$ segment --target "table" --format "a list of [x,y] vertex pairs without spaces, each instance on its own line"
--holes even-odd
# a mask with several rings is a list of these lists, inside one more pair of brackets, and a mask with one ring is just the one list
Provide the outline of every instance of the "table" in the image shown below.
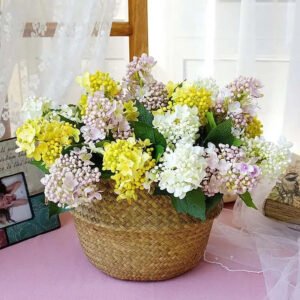
[[127,300],[228,300],[262,300],[266,294],[263,275],[253,273],[229,272],[217,265],[202,262],[193,270],[177,278],[161,282],[148,282],[142,283],[117,280],[104,274],[88,262],[81,249],[75,230],[73,221],[69,213],[61,214],[62,227],[54,231],[31,239],[10,247],[0,250],[0,300],[7,300]]

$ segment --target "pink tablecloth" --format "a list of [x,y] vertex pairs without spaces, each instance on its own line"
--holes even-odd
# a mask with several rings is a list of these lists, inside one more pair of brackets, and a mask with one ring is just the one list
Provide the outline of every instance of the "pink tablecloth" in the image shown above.
[[130,300],[169,300],[227,300],[248,300],[262,300],[265,295],[265,287],[262,275],[256,274],[236,272],[229,272],[218,266],[202,262],[193,270],[177,278],[162,282],[150,282],[144,283],[120,281],[109,277],[99,271],[89,263],[81,250],[79,242],[75,232],[74,225],[70,215],[66,214],[62,216],[62,228],[60,229],[7,248],[0,251],[0,300],[99,300]]

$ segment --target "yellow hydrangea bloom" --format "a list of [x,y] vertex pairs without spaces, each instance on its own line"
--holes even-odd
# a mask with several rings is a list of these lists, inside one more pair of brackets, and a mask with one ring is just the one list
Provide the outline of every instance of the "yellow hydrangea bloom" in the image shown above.
[[42,160],[48,168],[50,167],[60,155],[64,147],[70,145],[73,141],[78,142],[79,140],[80,131],[72,126],[71,124],[57,121],[56,120],[50,121],[40,118],[41,119],[28,120],[20,127],[16,130],[17,141],[16,143],[19,147],[18,151],[25,151],[28,158],[33,158],[38,161]]
[[41,123],[40,119],[36,119],[32,120],[28,119],[21,127],[19,127],[16,131],[17,140],[16,143],[19,148],[18,151],[25,151],[27,155],[27,156],[32,157],[34,152],[35,152],[36,137],[39,133],[41,129]]
[[254,138],[263,134],[263,125],[260,120],[256,117],[252,118],[251,117],[251,121],[248,124],[245,130],[245,133],[246,137],[250,138]]
[[126,102],[125,102],[123,106],[124,106],[124,113],[127,120],[128,121],[138,121],[139,112],[138,111],[137,107],[135,107],[133,101],[128,101]]
[[79,105],[81,115],[85,115],[86,113],[87,108],[88,104],[87,99],[87,95],[81,95],[80,99],[79,100],[78,107]]
[[205,124],[206,122],[205,114],[209,111],[213,104],[212,97],[211,99],[212,93],[212,92],[203,87],[200,87],[196,85],[184,84],[183,85],[180,89],[179,86],[173,94],[173,98],[174,104],[181,104],[181,105],[185,104],[191,107],[196,106],[198,109],[201,124]]
[[145,181],[145,173],[155,166],[155,161],[151,155],[153,148],[145,148],[151,145],[150,140],[140,141],[136,141],[134,137],[127,140],[118,140],[115,142],[108,143],[104,145],[103,164],[103,170],[109,170],[116,174],[111,177],[115,182],[115,191],[118,195],[118,200],[126,199],[129,202],[137,199],[136,189],[144,189],[143,184]]
[[85,88],[88,93],[93,94],[97,91],[103,91],[106,97],[113,97],[120,93],[120,88],[119,84],[112,79],[109,75],[109,73],[105,73],[98,71],[93,74],[89,74],[88,72],[85,73],[81,76],[76,77],[76,81],[81,87]]

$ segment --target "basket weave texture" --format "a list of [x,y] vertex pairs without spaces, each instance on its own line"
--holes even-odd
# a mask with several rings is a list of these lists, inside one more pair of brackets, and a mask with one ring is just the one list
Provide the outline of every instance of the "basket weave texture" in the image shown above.
[[189,270],[198,264],[204,253],[214,218],[219,215],[222,208],[222,204],[212,211],[205,222],[177,213],[171,204],[169,196],[151,196],[145,191],[139,191],[138,200],[130,205],[126,201],[116,202],[116,196],[109,180],[102,188],[104,200],[80,206],[73,213],[77,232],[83,249],[90,262],[105,273],[113,277],[126,280],[148,281],[165,280],[179,275]]

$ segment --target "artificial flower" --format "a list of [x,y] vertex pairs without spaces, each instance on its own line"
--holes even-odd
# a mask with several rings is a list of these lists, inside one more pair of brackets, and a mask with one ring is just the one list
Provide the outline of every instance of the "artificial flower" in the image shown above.
[[36,97],[33,96],[26,98],[21,108],[23,120],[40,118],[41,117],[49,111],[54,105],[52,100],[48,98],[44,97]]
[[128,121],[137,121],[139,115],[137,107],[135,106],[134,105],[133,101],[128,101],[123,104],[124,108],[124,113],[127,120]]
[[129,138],[126,140],[118,140],[115,142],[108,143],[104,145],[103,160],[103,170],[108,170],[115,174],[111,177],[115,182],[115,191],[118,195],[117,199],[120,200],[125,199],[130,202],[137,199],[137,195],[136,190],[140,189],[144,189],[145,173],[155,165],[155,161],[152,157],[151,153],[153,149],[150,146],[150,140],[141,141],[137,141],[133,138]]
[[174,104],[184,105],[188,105],[190,107],[195,107],[198,109],[198,113],[200,118],[200,121],[202,125],[206,124],[206,119],[205,114],[213,107],[212,92],[203,87],[200,87],[195,84],[190,84],[185,82],[182,86],[177,88],[172,97]]
[[290,162],[290,157],[291,155],[290,150],[291,144],[287,143],[286,141],[282,140],[277,144],[267,141],[261,137],[256,137],[253,139],[245,138],[242,148],[247,158],[250,159],[255,160],[257,165],[260,167],[263,175],[271,179],[275,179],[286,170]]
[[71,145],[72,142],[78,142],[80,131],[68,123],[56,121],[49,121],[40,117],[40,119],[30,120],[26,121],[22,126],[17,129],[16,133],[17,139],[16,143],[19,147],[18,151],[25,151],[29,158],[33,158],[38,161],[42,160],[47,167],[51,166],[59,156],[64,147]]
[[120,91],[120,87],[118,83],[113,80],[109,75],[108,73],[105,73],[98,71],[93,74],[89,74],[88,72],[84,73],[83,76],[78,76],[76,79],[77,83],[86,90],[88,94],[93,94],[98,91],[102,91],[106,97],[113,97],[118,95]]
[[204,148],[197,146],[193,146],[190,144],[180,144],[175,150],[167,149],[160,161],[160,164],[151,171],[147,173],[147,179],[151,178],[153,181],[153,177],[161,190],[167,190],[167,192],[181,199],[185,197],[187,192],[188,192],[199,187],[202,180],[206,175],[206,170],[207,164],[204,156]]
[[190,107],[186,105],[174,105],[174,111],[168,111],[162,114],[155,114],[153,121],[153,125],[166,138],[167,142],[175,144],[180,140],[185,143],[193,144],[197,138],[200,125],[200,119],[199,121],[198,111],[196,107]]
[[93,168],[91,167],[92,163],[87,159],[91,157],[85,147],[79,151],[73,151],[69,154],[61,155],[51,167],[50,170],[50,174],[47,174],[41,181],[45,186],[45,195],[48,201],[55,202],[59,207],[74,208],[81,204],[90,202],[94,200],[100,200],[101,196],[99,184],[101,173],[97,167]]
[[260,120],[256,117],[253,118],[252,117],[250,123],[249,121],[245,129],[245,133],[246,137],[251,138],[253,138],[261,136],[263,132],[263,126]]

